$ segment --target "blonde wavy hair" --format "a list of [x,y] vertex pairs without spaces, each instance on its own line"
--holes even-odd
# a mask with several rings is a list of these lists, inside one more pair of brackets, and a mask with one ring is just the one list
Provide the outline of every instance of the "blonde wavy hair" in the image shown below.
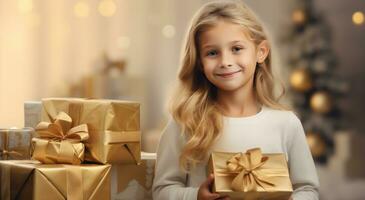
[[[240,25],[245,29],[256,46],[267,38],[263,28],[256,17],[249,8],[239,1],[216,1],[204,5],[196,14],[193,18],[187,33],[185,40],[185,45],[182,53],[177,85],[174,91],[170,104],[170,111],[174,119],[180,126],[186,141],[179,159],[181,168],[189,171],[190,165],[194,166],[205,159],[210,148],[223,129],[223,119],[222,114],[217,107],[216,102],[217,91],[216,87],[209,82],[203,73],[201,63],[199,56],[199,38],[201,33],[213,26],[220,20],[225,20],[225,21]],[[271,66],[271,52],[263,63],[257,65],[254,77],[254,91],[260,104],[276,109],[288,109],[278,102],[280,98],[285,92],[284,86],[279,97],[275,97],[273,92],[274,82]]]

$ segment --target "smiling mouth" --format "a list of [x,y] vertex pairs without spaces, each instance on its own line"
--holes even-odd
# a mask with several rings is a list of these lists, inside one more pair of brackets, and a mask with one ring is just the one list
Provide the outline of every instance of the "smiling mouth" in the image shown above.
[[216,75],[220,77],[225,78],[231,77],[235,74],[241,72],[241,70],[236,70],[238,71],[223,73],[217,73]]

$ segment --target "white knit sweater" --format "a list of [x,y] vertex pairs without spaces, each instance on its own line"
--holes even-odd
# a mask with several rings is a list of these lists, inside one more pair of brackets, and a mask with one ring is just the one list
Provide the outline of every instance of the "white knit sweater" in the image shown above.
[[[224,128],[223,133],[210,151],[242,152],[251,148],[260,147],[263,153],[285,153],[287,159],[292,183],[295,190],[292,196],[293,200],[317,200],[319,183],[314,163],[307,144],[303,128],[300,121],[292,111],[281,111],[263,107],[260,112],[253,116],[238,118],[224,117]],[[197,199],[197,192],[200,185],[206,178],[207,159],[204,163],[198,165],[188,174],[180,170],[178,159],[185,141],[177,124],[171,119],[161,138],[157,153],[157,158],[153,188],[153,196],[155,200],[193,200]]]

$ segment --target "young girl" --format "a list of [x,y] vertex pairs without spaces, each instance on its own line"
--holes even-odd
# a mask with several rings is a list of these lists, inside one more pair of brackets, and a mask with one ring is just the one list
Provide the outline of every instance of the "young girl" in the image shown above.
[[318,190],[319,184],[313,160],[309,151],[301,123],[295,115],[279,104],[273,93],[273,76],[271,71],[270,52],[270,47],[263,28],[250,10],[239,1],[219,1],[206,4],[200,9],[194,18],[188,32],[179,75],[178,87],[172,101],[171,112],[173,118],[169,123],[161,138],[158,150],[153,192],[154,199],[161,200],[228,199],[210,190],[213,179],[212,175],[206,177],[207,162],[211,151],[243,152],[250,148],[259,147],[265,153],[284,153],[287,157],[291,180],[295,190],[291,198],[295,200],[310,200],[318,199]]

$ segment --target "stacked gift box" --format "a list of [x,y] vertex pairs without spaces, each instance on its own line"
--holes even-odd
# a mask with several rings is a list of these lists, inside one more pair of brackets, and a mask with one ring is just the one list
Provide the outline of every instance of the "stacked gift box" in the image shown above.
[[[48,98],[38,102],[26,102],[24,106],[25,112],[25,127],[34,127],[34,134],[31,128],[15,131],[5,129],[0,131],[1,156],[8,161],[0,161],[0,177],[2,181],[0,185],[0,199],[109,199],[119,196],[122,191],[128,198],[119,199],[136,199],[126,193],[132,190],[128,187],[133,180],[140,180],[141,173],[152,174],[147,168],[147,163],[153,163],[154,159],[145,158],[141,160],[140,107],[139,103],[127,101],[66,98]],[[149,187],[144,184],[140,184],[148,191]],[[130,172],[133,168],[137,169],[134,174]],[[114,195],[111,188],[118,188],[113,190]]]
[[[135,102],[111,100],[92,100],[69,98],[51,98],[45,99],[40,102],[25,102],[25,126],[32,128],[14,129],[0,129],[0,165],[0,199],[92,199],[141,200],[152,199],[151,191],[156,154],[141,153],[140,113],[139,104]],[[213,152],[210,157],[209,166],[207,172],[214,175],[213,191],[235,199],[288,199],[293,191],[289,176],[286,158],[284,154],[263,154],[258,147],[244,152]]]
[[0,129],[0,160],[29,159],[30,157],[30,142],[34,132],[32,128],[25,128],[21,129]]

